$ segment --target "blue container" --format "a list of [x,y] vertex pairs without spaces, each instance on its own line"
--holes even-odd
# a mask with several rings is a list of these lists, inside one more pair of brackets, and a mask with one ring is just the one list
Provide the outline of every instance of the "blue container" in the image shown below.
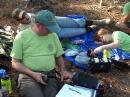
[[7,76],[6,70],[4,69],[0,69],[0,78],[5,76],[6,74]]

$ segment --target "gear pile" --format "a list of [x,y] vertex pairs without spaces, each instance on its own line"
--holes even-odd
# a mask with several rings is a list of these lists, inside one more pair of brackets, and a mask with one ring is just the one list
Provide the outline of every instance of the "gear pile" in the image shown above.
[[14,38],[16,34],[15,31],[10,27],[12,26],[3,26],[5,27],[0,27],[0,56],[3,56],[10,57],[10,53],[12,48]]

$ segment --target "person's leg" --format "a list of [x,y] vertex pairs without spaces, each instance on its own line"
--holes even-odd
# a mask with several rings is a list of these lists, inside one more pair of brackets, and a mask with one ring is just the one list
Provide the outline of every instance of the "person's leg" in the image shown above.
[[61,31],[57,33],[58,37],[61,38],[66,38],[73,37],[79,35],[85,34],[87,32],[86,28],[61,28]]
[[87,27],[93,25],[93,21],[91,20],[86,20],[85,27]]
[[92,30],[92,28],[87,26],[96,25],[101,25],[108,24],[108,23],[110,19],[95,20],[91,20],[79,19],[74,19],[66,17],[62,17],[56,16],[56,20],[60,27],[61,27],[61,31],[57,33],[59,37],[60,38],[64,38],[73,37],[78,35],[85,34],[87,32],[93,31]]
[[109,24],[111,20],[109,19],[102,19],[100,20],[90,20],[94,23],[91,24],[96,25],[108,25]]
[[43,94],[41,87],[42,86],[30,77],[26,75],[22,74],[20,74],[19,76],[18,85],[19,83],[18,89],[19,87],[19,92],[21,97],[44,97]]
[[[44,88],[43,93],[44,91],[44,97],[55,97],[58,92],[58,82],[56,78],[48,78],[48,83]],[[46,74],[49,76],[57,76],[55,74],[55,70],[53,70],[49,72]]]
[[55,78],[51,78],[50,80],[49,78],[48,84],[44,89],[43,93],[44,91],[44,97],[55,97],[58,92],[58,84],[56,79]]
[[92,25],[105,25],[110,23],[110,19],[105,19],[97,20],[93,20],[78,18],[80,19],[74,19],[66,17],[64,17],[56,16],[56,20],[60,27],[63,28],[85,28]]
[[63,28],[84,28],[85,26],[86,20],[84,19],[75,19],[67,17],[64,17],[56,16],[56,20],[60,27]]

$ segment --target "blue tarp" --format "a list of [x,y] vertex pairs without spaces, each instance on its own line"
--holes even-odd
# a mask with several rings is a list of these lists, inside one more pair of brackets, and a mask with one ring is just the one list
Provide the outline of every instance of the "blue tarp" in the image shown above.
[[[78,45],[80,48],[80,52],[85,51],[89,51],[87,50],[91,48],[92,49],[93,49],[99,46],[100,45],[95,44],[94,41],[94,35],[96,31],[94,31],[81,35],[74,37],[68,39],[73,42],[73,41],[77,40],[81,40],[80,39],[86,42],[82,43],[84,44]],[[119,59],[121,60],[124,59],[122,60],[126,60],[130,59],[130,53],[124,51],[119,49],[111,49],[111,58],[114,59],[115,59],[115,56],[119,56]],[[74,57],[68,56],[66,56],[64,57],[74,65],[79,68],[83,70],[89,70],[90,68],[89,64],[87,65],[81,64],[75,61],[75,55]],[[87,17],[85,16],[83,16],[79,14],[73,14],[71,15],[66,15],[66,17],[77,19],[77,18],[80,19],[78,18],[83,19],[87,19]],[[102,52],[97,56],[102,57],[103,56],[103,52]]]
[[[84,41],[84,43],[80,45],[78,45],[80,48],[80,52],[87,51],[91,48],[93,49],[99,46],[100,45],[98,45],[94,43],[94,37],[93,39],[94,35],[94,33],[97,31],[92,31],[92,32],[78,36],[70,38],[68,39],[73,42],[73,41],[77,40],[81,40],[80,39]],[[81,64],[75,61],[75,55],[74,57],[70,56],[65,56],[65,57],[68,61],[72,62],[72,64],[79,68],[83,70],[89,70],[90,69],[89,66],[90,68],[89,64],[85,65],[86,64]],[[101,53],[100,55],[102,55]]]
[[[80,48],[80,52],[84,51],[88,51],[88,49],[92,48],[93,49],[99,46],[100,45],[95,44],[94,41],[94,37],[93,39],[94,35],[94,33],[97,31],[91,31],[93,32],[89,32],[89,33],[74,37],[68,39],[73,42],[73,41],[77,40],[81,40],[79,39],[86,41],[82,44],[77,46],[81,47]],[[117,56],[118,55],[120,60],[126,60],[130,59],[130,53],[124,51],[120,49],[111,49],[111,58],[114,59],[116,55]],[[72,64],[79,68],[83,70],[89,70],[90,68],[88,67],[90,67],[88,63],[88,65],[82,64],[79,63],[75,61],[75,56],[73,57],[69,56],[65,56],[65,57],[68,61],[72,62]],[[103,56],[103,52],[102,52],[97,56],[102,57]]]

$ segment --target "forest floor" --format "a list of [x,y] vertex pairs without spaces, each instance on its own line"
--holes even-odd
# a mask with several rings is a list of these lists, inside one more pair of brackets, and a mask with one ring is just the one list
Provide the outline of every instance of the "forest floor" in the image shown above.
[[[65,16],[63,15],[78,13],[87,16],[88,19],[98,19],[109,18],[113,21],[112,24],[107,27],[108,28],[112,31],[114,28],[113,24],[118,21],[121,17],[122,13],[122,11],[120,7],[116,7],[122,5],[126,2],[123,2],[123,0],[113,8],[111,9],[108,8],[114,5],[112,1],[113,0],[108,0],[103,4],[102,8],[99,8],[99,0],[60,0],[60,2],[56,4],[51,4],[51,5],[47,7],[44,4],[41,8],[41,5],[35,6],[37,5],[29,5],[29,6],[25,8],[25,4],[27,3],[23,3],[22,0],[5,0],[5,2],[0,4],[0,25],[1,26],[9,25],[15,27],[15,29],[18,23],[12,19],[10,18],[10,14],[13,9],[20,6],[22,8],[28,11],[29,12],[36,12],[37,10],[44,9],[46,8],[52,10],[56,15]],[[129,70],[120,70],[116,68],[112,68],[112,70],[108,73],[104,73],[92,74],[92,75],[102,79],[106,79],[110,80],[111,84],[112,84],[112,88],[106,93],[104,97],[130,97],[130,74]],[[6,62],[8,61],[6,60],[1,59],[0,63],[3,64],[10,65],[10,62]],[[16,97],[16,95],[13,96]]]

